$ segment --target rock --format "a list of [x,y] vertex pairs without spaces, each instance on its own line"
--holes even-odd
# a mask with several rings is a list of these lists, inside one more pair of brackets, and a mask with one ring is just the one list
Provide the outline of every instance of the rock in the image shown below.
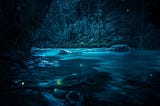
[[59,67],[60,65],[59,66],[59,61],[55,60],[55,61],[44,60],[40,60],[37,66],[40,67]]
[[55,67],[59,67],[60,65],[59,66],[59,61],[55,60],[53,63],[54,68]]
[[69,104],[67,105],[72,106],[82,106],[83,97],[84,96],[80,94],[82,93],[75,91],[69,91],[71,92],[67,93],[66,97],[68,101]]
[[52,94],[48,92],[42,92],[41,94],[46,100],[49,104],[47,105],[52,106],[64,106],[64,100],[56,97]]
[[71,101],[78,101],[80,98],[80,93],[78,93],[75,91],[69,91],[71,92],[67,93],[66,98]]
[[54,80],[50,80],[46,82],[41,82],[37,84],[38,87],[43,88],[50,88],[54,86],[53,84],[56,82]]
[[38,83],[38,87],[43,88],[47,88],[51,86],[48,82],[40,82],[42,83]]
[[53,61],[49,61],[46,63],[46,67],[59,67],[60,65],[59,66],[59,61],[55,60],[56,61],[51,62]]
[[59,98],[63,99],[67,98],[66,97],[67,92],[64,90],[55,88],[53,91],[53,95]]
[[60,80],[57,80],[57,86],[59,87],[63,87],[61,88],[66,87],[72,87],[80,84],[86,82],[86,78],[87,79],[85,75],[81,74],[74,74],[66,76]]
[[121,52],[130,51],[132,49],[126,44],[118,44],[111,46],[109,49],[109,51],[114,51]]
[[61,49],[59,52],[60,55],[69,54],[73,53],[72,52],[67,50]]

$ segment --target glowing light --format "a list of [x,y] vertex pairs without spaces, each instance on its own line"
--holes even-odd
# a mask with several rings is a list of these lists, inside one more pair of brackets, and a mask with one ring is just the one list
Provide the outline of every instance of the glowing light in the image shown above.
[[61,80],[57,80],[57,85],[60,86],[62,85],[62,81]]
[[80,67],[83,67],[83,64],[80,64]]
[[125,11],[129,12],[131,10],[128,9]]
[[21,85],[24,86],[25,82],[21,82]]
[[153,75],[154,74],[150,74],[151,78]]
[[55,92],[58,90],[55,88],[54,91]]
[[78,74],[75,73],[72,74],[73,76]]

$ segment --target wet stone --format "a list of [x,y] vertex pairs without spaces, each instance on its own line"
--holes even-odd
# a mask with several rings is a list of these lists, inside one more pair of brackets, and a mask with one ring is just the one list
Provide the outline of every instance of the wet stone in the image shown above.
[[67,99],[76,101],[80,99],[80,93],[78,93],[75,91],[70,91],[66,96]]
[[[141,53],[135,51],[131,51],[132,53],[128,55],[118,55],[123,53],[108,52],[104,50],[103,53],[98,53],[100,49],[77,49],[77,51],[81,51],[84,53],[80,54],[73,53],[73,50],[64,48],[67,50],[72,51],[72,55],[59,55],[59,49],[57,49],[57,54],[50,50],[49,51],[45,50],[40,51],[41,55],[38,57],[31,58],[29,65],[34,67],[27,69],[24,71],[18,68],[14,68],[14,72],[12,76],[13,78],[12,82],[13,87],[11,95],[16,95],[11,97],[15,103],[21,102],[20,105],[24,104],[27,106],[37,106],[41,105],[46,106],[105,106],[132,106],[134,103],[134,106],[138,105],[141,106],[145,104],[145,106],[149,105],[151,106],[159,103],[160,94],[159,91],[160,86],[159,59],[159,52],[157,53],[151,52],[151,53],[155,55],[150,56],[150,52],[145,51],[146,55],[141,55]],[[47,51],[49,55],[50,53],[56,54],[54,56],[48,55],[51,57],[46,57]],[[14,66],[17,67],[16,63]],[[123,51],[123,49],[119,51]],[[34,61],[34,63],[31,62]]]
[[109,51],[113,51],[120,52],[130,51],[131,49],[128,45],[124,44],[116,44],[118,45],[114,45],[109,48]]
[[66,97],[67,92],[65,90],[54,88],[53,93],[53,95],[59,98],[63,99],[67,98]]
[[[61,88],[67,87],[71,87],[82,83],[86,81],[86,76],[82,74],[73,74],[66,76],[63,78],[61,80],[57,85],[59,87],[63,87]],[[60,83],[61,83],[61,84],[60,85]]]
[[60,56],[61,55],[73,53],[71,51],[62,49],[59,51]]

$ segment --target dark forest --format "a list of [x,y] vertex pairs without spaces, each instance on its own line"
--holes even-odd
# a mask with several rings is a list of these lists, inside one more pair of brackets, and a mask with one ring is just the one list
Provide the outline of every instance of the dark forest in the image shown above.
[[160,101],[160,49],[160,0],[0,0],[0,73],[0,105],[3,106],[84,106],[160,106]]

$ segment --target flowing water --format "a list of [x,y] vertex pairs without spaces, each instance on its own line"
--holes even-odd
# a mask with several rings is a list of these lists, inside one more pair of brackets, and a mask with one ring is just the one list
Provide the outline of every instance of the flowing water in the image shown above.
[[59,54],[60,49],[35,49],[35,47],[32,51],[32,58],[26,61],[28,68],[20,72],[14,76],[12,85],[13,91],[17,98],[16,100],[24,103],[24,105],[33,106],[49,105],[52,106],[123,106],[127,105],[141,106],[145,105],[152,106],[157,106],[160,102],[160,51],[141,51],[119,52],[113,52],[107,51],[102,48],[96,49],[98,48],[87,49],[83,48],[79,49],[64,49],[70,51],[69,54]]

